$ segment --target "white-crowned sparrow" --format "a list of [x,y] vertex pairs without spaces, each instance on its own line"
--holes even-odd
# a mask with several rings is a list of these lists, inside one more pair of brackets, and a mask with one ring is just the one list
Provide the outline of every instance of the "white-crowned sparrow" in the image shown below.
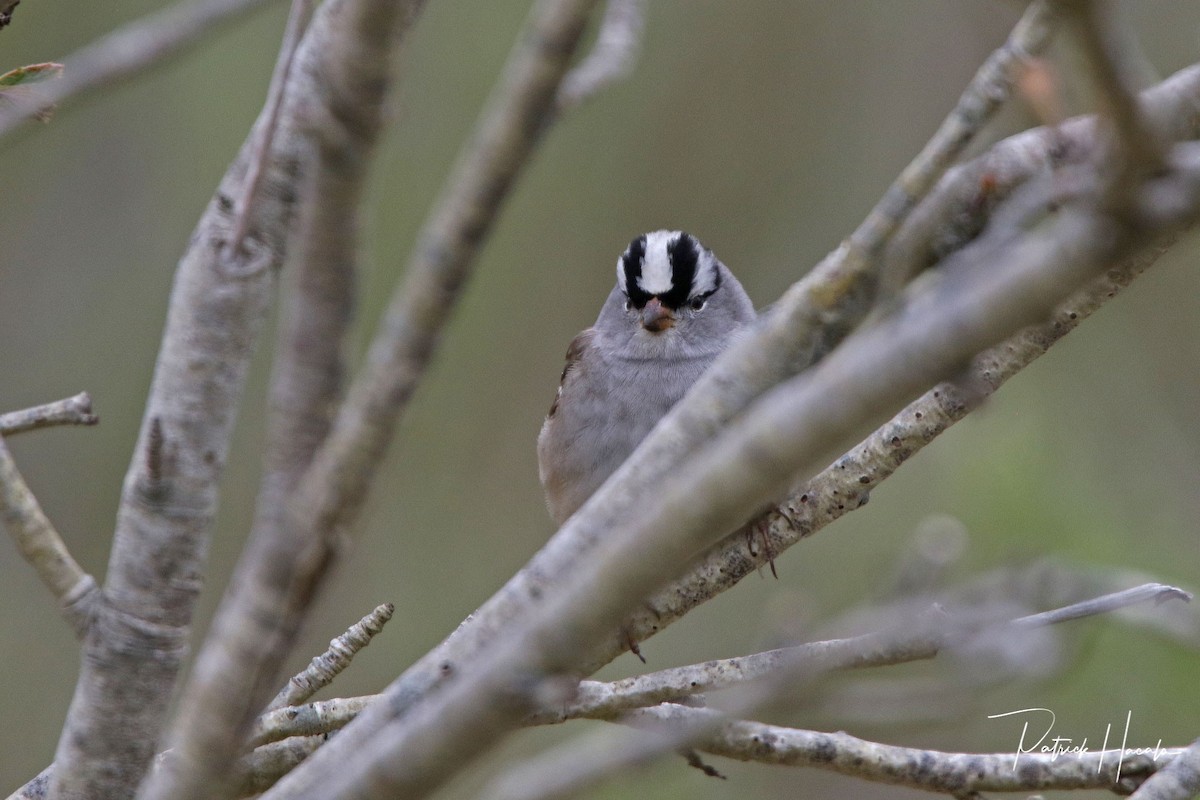
[[560,385],[538,438],[539,472],[551,518],[561,526],[619,466],[732,339],[737,330],[756,318],[752,302],[731,272],[694,237],[684,232],[663,230],[636,237],[617,261],[617,283],[608,297],[594,326],[577,335],[569,347]]

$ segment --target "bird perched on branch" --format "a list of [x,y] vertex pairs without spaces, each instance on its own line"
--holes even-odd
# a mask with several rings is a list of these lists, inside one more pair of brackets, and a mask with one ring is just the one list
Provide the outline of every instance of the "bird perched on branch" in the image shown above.
[[576,336],[569,346],[560,385],[538,438],[539,472],[551,518],[561,526],[619,466],[730,342],[737,331],[755,319],[753,304],[734,275],[694,237],[684,232],[661,230],[636,237],[617,261],[617,281],[594,325]]

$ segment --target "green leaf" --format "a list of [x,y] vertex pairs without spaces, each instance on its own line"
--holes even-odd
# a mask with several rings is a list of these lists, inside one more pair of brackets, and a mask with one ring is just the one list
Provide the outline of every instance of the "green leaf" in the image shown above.
[[0,87],[9,87],[42,81],[60,76],[63,70],[63,64],[52,62],[45,62],[17,68],[0,75]]

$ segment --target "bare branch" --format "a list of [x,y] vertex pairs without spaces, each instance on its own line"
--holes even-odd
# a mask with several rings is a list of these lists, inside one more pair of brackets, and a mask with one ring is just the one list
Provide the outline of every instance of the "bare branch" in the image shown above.
[[336,698],[299,705],[276,708],[265,713],[257,720],[250,738],[251,746],[258,747],[267,743],[297,736],[305,736],[330,733],[345,726],[371,704],[379,700],[383,695],[367,695],[347,698]]
[[99,590],[94,578],[85,572],[70,554],[64,542],[47,517],[21,475],[13,458],[0,436],[0,517],[11,534],[18,549],[56,599],[63,615],[78,637],[86,632]]
[[22,410],[0,414],[0,436],[9,436],[19,433],[57,425],[95,425],[99,423],[99,417],[93,413],[91,397],[88,393],[84,392],[72,397],[46,404]]
[[1014,621],[1014,625],[1029,626],[1038,626],[1057,623],[1110,612],[1148,601],[1152,601],[1157,605],[1172,600],[1182,600],[1189,603],[1194,597],[1191,593],[1177,587],[1154,583],[1150,583],[1077,603],[1065,607],[1027,616]]
[[1063,9],[1068,23],[1081,47],[1089,73],[1099,89],[1103,111],[1112,121],[1116,136],[1114,147],[1117,163],[1109,190],[1110,200],[1119,203],[1129,203],[1128,195],[1142,175],[1161,169],[1164,155],[1163,144],[1156,140],[1139,110],[1133,71],[1125,62],[1126,57],[1116,33],[1112,28],[1111,9],[1093,0],[1055,0]]
[[327,740],[325,734],[305,737],[295,737],[258,747],[241,759],[238,771],[242,777],[236,794],[241,797],[255,795],[265,791],[275,784],[278,780],[296,767]]
[[963,797],[979,791],[1022,792],[1053,789],[1128,788],[1177,757],[1181,749],[1163,748],[1157,761],[1144,755],[1131,758],[1116,750],[1098,751],[1080,754],[1012,753],[986,754],[950,753],[893,746],[866,741],[846,734],[807,731],[744,721],[729,721],[716,711],[669,704],[632,713],[628,721],[634,725],[669,731],[679,726],[694,726],[704,732],[694,746],[701,751],[739,760],[781,765],[814,767],[892,785],[900,785]]
[[558,90],[557,105],[560,112],[569,110],[585,102],[609,86],[622,80],[632,72],[636,64],[641,45],[644,22],[644,0],[607,0],[605,12],[592,50],[585,59],[567,74]]
[[306,669],[292,678],[267,707],[267,712],[301,704],[322,688],[330,684],[337,675],[346,668],[357,653],[368,645],[374,636],[382,631],[383,627],[391,618],[394,612],[394,604],[388,603],[379,606],[344,633],[331,641],[329,648],[325,653],[314,658]]
[[1185,751],[1148,779],[1133,793],[1132,800],[1187,800],[1196,796],[1200,791],[1200,739],[1190,745]]
[[226,243],[227,269],[237,269],[245,254],[243,250],[258,192],[269,161],[273,142],[279,128],[279,117],[289,76],[298,46],[311,17],[311,0],[292,0],[281,48],[275,65],[263,114],[265,121],[258,129],[258,137],[249,163],[240,198],[236,202],[236,213],[233,229]]
[[142,74],[147,67],[165,62],[169,57],[179,54],[219,26],[231,23],[266,4],[271,0],[182,0],[177,5],[153,15],[128,24],[64,59],[65,70],[62,78],[39,88],[36,103],[0,110],[0,138],[16,129],[21,123],[40,116],[60,104]]

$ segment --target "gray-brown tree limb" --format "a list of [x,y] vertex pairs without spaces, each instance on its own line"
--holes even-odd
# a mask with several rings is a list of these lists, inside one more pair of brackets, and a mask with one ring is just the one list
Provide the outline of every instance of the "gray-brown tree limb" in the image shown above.
[[183,0],[176,5],[145,18],[129,23],[65,58],[63,76],[58,80],[40,85],[37,95],[29,103],[0,109],[0,139],[18,128],[26,121],[42,117],[47,111],[67,102],[140,75],[150,66],[165,62],[222,25],[230,24],[272,0]]
[[715,711],[668,704],[632,713],[629,724],[668,730],[677,725],[701,725],[710,729],[694,746],[704,752],[745,761],[779,765],[815,767],[883,783],[904,786],[968,798],[979,792],[1018,792],[1096,788],[1127,792],[1142,780],[1181,757],[1179,749],[1163,748],[1157,760],[1142,755],[1130,756],[1117,749],[1076,754],[1022,753],[977,754],[940,752],[872,743],[846,734],[806,731],[740,720],[728,720]]
[[[84,571],[71,555],[65,543],[46,515],[26,483],[4,441],[0,435],[0,519],[13,538],[18,550],[54,597],[63,616],[79,637],[86,632],[98,591],[96,580]],[[39,416],[23,417],[22,422]]]
[[[1008,202],[1008,224],[999,226],[943,263],[939,278],[881,323],[853,336],[814,368],[768,392],[711,443],[691,454],[687,468],[673,472],[658,488],[657,503],[642,507],[640,516],[608,532],[571,576],[571,586],[550,585],[535,612],[489,649],[487,658],[462,666],[460,678],[413,709],[401,721],[387,724],[365,745],[352,736],[354,724],[267,796],[312,797],[348,792],[371,798],[400,792],[419,798],[441,783],[456,766],[485,749],[530,710],[541,678],[578,670],[606,633],[617,629],[622,616],[661,581],[682,571],[694,554],[786,490],[797,474],[809,474],[897,404],[958,369],[975,353],[1049,314],[1055,304],[1106,267],[1191,223],[1200,211],[1200,153],[1187,144],[1173,147],[1170,171],[1145,185],[1146,193],[1172,200],[1160,203],[1143,196],[1136,208],[1144,228],[1119,227],[1097,202],[1095,165],[1086,164],[1034,184]],[[344,741],[360,747],[335,776],[328,771],[307,785],[293,777],[318,775],[330,752],[345,760]]]
[[7,436],[51,426],[64,425],[83,425],[87,426],[99,424],[99,417],[93,412],[91,396],[87,393],[83,392],[77,395],[54,402],[12,412],[0,414],[0,436]]

